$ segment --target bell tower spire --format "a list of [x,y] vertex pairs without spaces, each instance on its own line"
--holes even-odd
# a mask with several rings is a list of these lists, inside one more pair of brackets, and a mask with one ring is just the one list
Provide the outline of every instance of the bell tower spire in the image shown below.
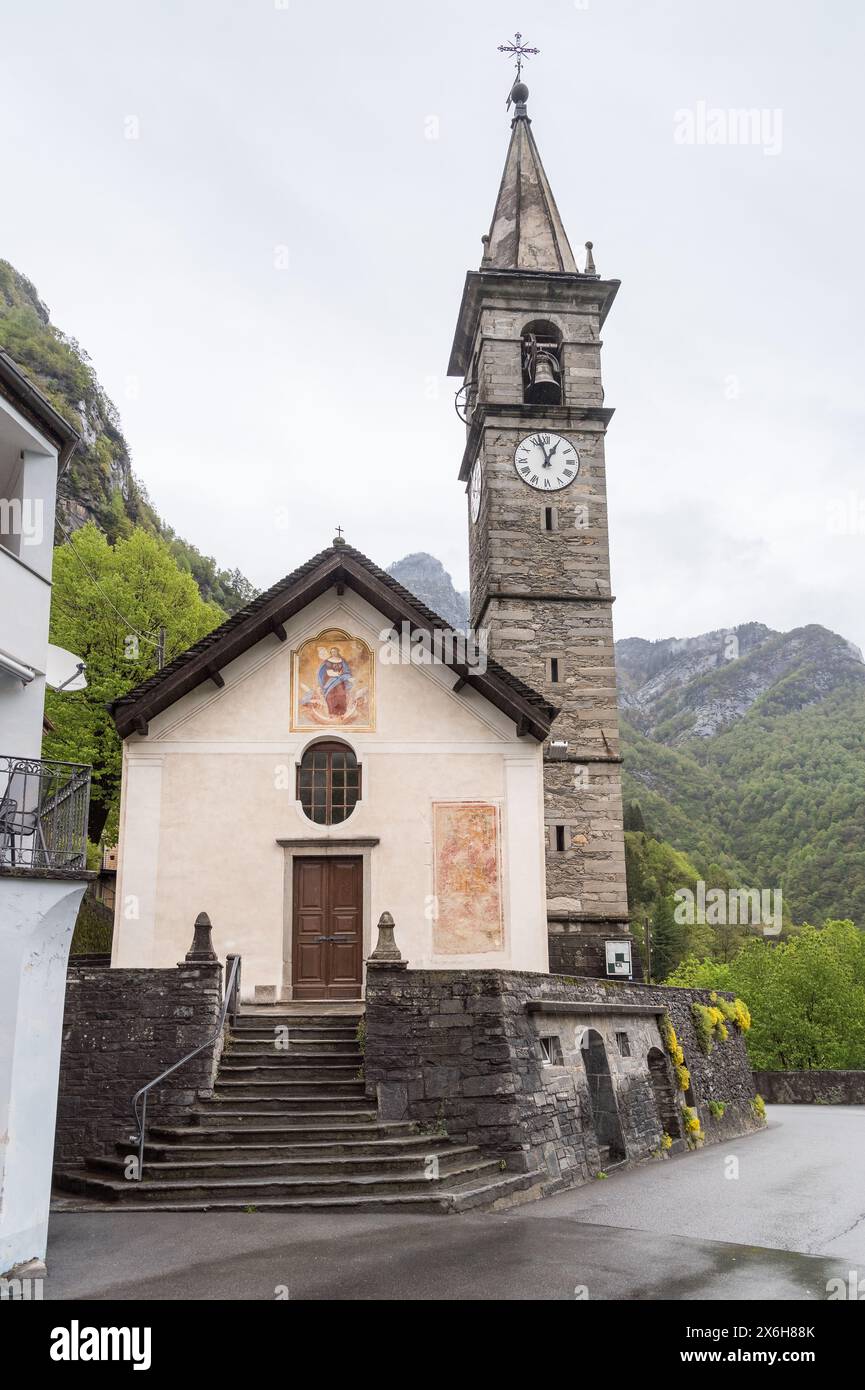
[[484,239],[485,249],[481,268],[577,273],[577,267],[532,131],[527,109],[529,90],[525,83],[518,80],[512,88],[509,100],[515,107],[510,143],[489,234]]
[[[601,373],[601,331],[620,284],[597,274],[590,248],[584,271],[579,270],[532,132],[521,65],[531,53],[518,33],[515,44],[501,46],[517,60],[517,77],[508,99],[513,111],[509,149],[480,268],[467,274],[448,372],[464,378],[458,394],[468,433],[460,471],[468,502],[472,624],[489,633],[489,653],[560,709],[544,752],[547,911],[551,971],[580,975],[630,974],[630,953],[608,539],[604,442],[613,411],[605,405]],[[609,971],[607,961],[619,955],[627,962]]]

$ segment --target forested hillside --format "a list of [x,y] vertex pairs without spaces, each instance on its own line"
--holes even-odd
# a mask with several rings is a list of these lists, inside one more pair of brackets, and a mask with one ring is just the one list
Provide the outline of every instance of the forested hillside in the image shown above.
[[865,926],[865,667],[856,647],[815,625],[781,635],[756,624],[728,633],[713,633],[683,642],[645,643],[638,639],[618,644],[627,800],[638,800],[646,821],[658,835],[685,851],[703,871],[714,862],[750,886],[783,889],[786,907],[795,922],[843,916]]

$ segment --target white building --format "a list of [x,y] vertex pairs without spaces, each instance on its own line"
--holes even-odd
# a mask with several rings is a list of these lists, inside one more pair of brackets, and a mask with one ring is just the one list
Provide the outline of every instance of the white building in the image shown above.
[[78,908],[88,879],[85,867],[89,769],[40,759],[47,664],[56,483],[77,443],[77,433],[28,380],[5,353],[0,353],[0,1273],[45,1259],[58,1074],[68,952]]

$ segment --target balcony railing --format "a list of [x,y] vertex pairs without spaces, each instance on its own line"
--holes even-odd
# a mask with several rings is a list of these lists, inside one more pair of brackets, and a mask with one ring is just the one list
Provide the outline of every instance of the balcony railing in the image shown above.
[[36,874],[46,871],[86,869],[87,826],[90,785],[90,768],[76,764],[0,755],[0,868],[29,870]]

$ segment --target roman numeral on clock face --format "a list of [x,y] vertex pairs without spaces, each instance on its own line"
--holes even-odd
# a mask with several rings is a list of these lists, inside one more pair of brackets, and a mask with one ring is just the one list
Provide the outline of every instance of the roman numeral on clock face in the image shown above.
[[520,440],[514,452],[514,465],[519,477],[530,487],[547,492],[560,490],[570,485],[579,472],[580,460],[578,452],[570,440],[553,433],[539,432]]

